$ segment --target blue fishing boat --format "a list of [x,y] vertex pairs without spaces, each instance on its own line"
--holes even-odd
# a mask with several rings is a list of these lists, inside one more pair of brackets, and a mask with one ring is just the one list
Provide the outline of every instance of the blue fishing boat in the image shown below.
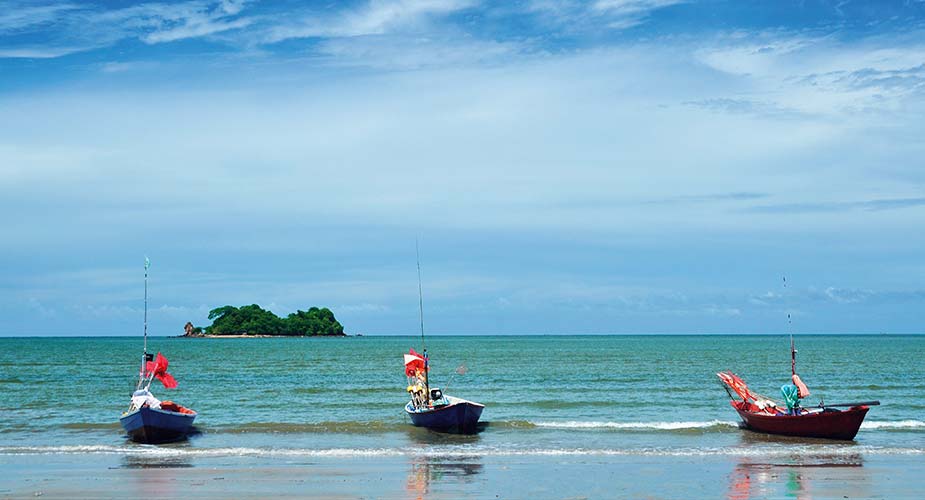
[[170,442],[184,439],[191,433],[196,415],[194,411],[188,409],[170,402],[162,402],[159,408],[148,406],[143,406],[126,413],[120,418],[120,422],[130,438],[136,442],[152,444]]
[[[430,387],[429,374],[429,360],[425,346],[421,355],[411,349],[404,356],[405,374],[408,379],[407,391],[411,399],[405,406],[405,410],[413,425],[441,431],[465,433],[473,433],[477,431],[477,425],[485,406],[479,403],[443,394],[440,388]],[[424,345],[423,296],[421,281],[420,258],[418,253],[419,302],[420,310],[421,340]],[[455,373],[461,375],[465,373],[465,366],[460,366]]]
[[484,409],[484,405],[463,399],[440,394],[439,389],[433,389],[432,393],[440,397],[433,398],[430,406],[416,407],[413,400],[406,404],[405,410],[415,426],[451,432],[472,433],[476,431],[478,422]]
[[145,265],[144,347],[138,383],[132,395],[129,409],[122,414],[120,422],[125,431],[133,441],[150,444],[174,441],[186,438],[193,429],[196,412],[170,401],[160,401],[149,391],[153,380],[157,379],[168,389],[177,388],[177,382],[167,371],[170,362],[159,351],[156,357],[147,353],[147,278],[150,262],[146,257]]

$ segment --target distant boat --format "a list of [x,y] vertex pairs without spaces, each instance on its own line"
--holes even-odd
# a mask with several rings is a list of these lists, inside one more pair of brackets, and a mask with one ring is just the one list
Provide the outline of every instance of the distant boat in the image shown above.
[[188,436],[191,431],[196,412],[170,401],[159,401],[150,391],[151,382],[156,378],[168,389],[177,387],[177,382],[167,371],[169,362],[159,351],[155,357],[147,353],[146,337],[147,329],[147,276],[150,263],[146,257],[145,262],[145,299],[144,346],[138,384],[132,396],[129,408],[120,418],[120,423],[128,435],[133,441],[152,444],[179,440]]
[[[809,390],[795,372],[795,358],[796,350],[791,336],[792,384],[787,384],[782,387],[782,393],[788,404],[783,404],[751,391],[740,377],[730,371],[717,373],[729,396],[731,405],[739,415],[746,428],[763,433],[791,436],[845,440],[853,440],[857,434],[870,406],[879,405],[879,401],[829,404],[822,402],[816,407],[806,408],[800,406],[799,399],[809,395]],[[837,408],[849,408],[844,411]],[[741,399],[736,399],[734,393]]]
[[412,349],[404,356],[405,374],[409,380],[407,390],[411,399],[404,407],[414,426],[449,432],[472,433],[477,431],[477,424],[485,407],[478,403],[444,394],[439,388],[430,386],[429,373],[429,360],[424,342],[423,299],[419,254],[418,252],[417,269],[418,267],[420,319],[423,354],[419,354]]

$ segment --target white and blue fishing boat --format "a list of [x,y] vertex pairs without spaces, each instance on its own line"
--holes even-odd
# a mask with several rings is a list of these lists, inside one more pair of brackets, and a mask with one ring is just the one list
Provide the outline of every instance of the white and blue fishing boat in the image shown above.
[[169,442],[184,439],[191,433],[197,412],[170,401],[159,401],[149,390],[155,377],[168,389],[177,387],[177,381],[167,372],[168,360],[159,351],[156,357],[147,353],[147,276],[150,263],[146,257],[145,262],[145,299],[143,356],[139,373],[139,380],[132,395],[129,409],[120,417],[120,423],[130,438],[134,441],[148,444]]
[[[405,406],[405,410],[413,425],[440,431],[464,433],[473,433],[478,430],[477,425],[485,406],[479,403],[443,394],[440,388],[430,386],[429,373],[429,360],[424,342],[423,295],[421,282],[420,259],[418,254],[419,299],[421,335],[423,354],[419,354],[412,349],[404,356],[405,374],[408,379],[407,391],[411,399]],[[461,375],[465,373],[465,367],[460,367],[456,373]]]
[[467,400],[443,394],[440,388],[430,387],[428,374],[429,368],[428,358],[425,349],[422,357],[412,349],[404,356],[405,366],[405,373],[409,380],[407,391],[412,399],[404,407],[414,426],[449,432],[470,433],[476,432],[478,422],[484,409],[484,405]]

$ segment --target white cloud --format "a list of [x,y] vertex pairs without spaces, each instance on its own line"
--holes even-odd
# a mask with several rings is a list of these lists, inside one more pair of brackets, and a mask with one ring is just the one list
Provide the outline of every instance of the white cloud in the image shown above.
[[588,30],[595,31],[603,27],[612,30],[622,30],[644,24],[652,12],[668,7],[686,2],[686,0],[598,0],[594,2],[588,2],[577,0],[533,0],[527,4],[527,12],[542,15],[541,22],[558,27],[572,33]]
[[697,58],[707,66],[740,79],[751,94],[761,100],[772,101],[775,106],[811,114],[836,115],[877,112],[895,113],[904,111],[910,96],[919,96],[913,104],[920,105],[925,85],[925,43],[918,37],[906,34],[891,38],[876,37],[845,42],[840,41],[833,35],[815,36],[774,32],[744,34],[740,32],[719,37],[716,41],[696,51]]
[[248,27],[255,21],[251,18],[239,16],[247,2],[193,0],[174,4],[158,3],[144,3],[121,8],[103,10],[92,4],[53,4],[23,8],[15,14],[0,15],[0,33],[32,32],[40,34],[45,41],[43,45],[23,45],[9,41],[0,41],[0,57],[11,58],[53,58],[112,45],[121,40],[133,38],[152,44],[170,42],[191,38],[198,38]]
[[239,19],[227,21],[218,21],[212,18],[206,17],[197,17],[193,18],[188,18],[182,25],[172,28],[158,30],[142,36],[142,40],[151,44],[175,41],[190,38],[196,38],[217,33],[244,28],[252,24],[253,20],[249,19]]
[[372,0],[360,9],[324,14],[312,12],[304,15],[299,19],[272,26],[260,41],[264,43],[274,43],[295,38],[336,38],[386,34],[400,29],[404,31],[415,31],[435,18],[469,8],[476,3],[471,0]]
[[54,23],[71,11],[82,9],[79,4],[69,3],[38,5],[29,3],[11,2],[0,2],[0,34],[7,34],[19,32],[26,29]]
[[43,318],[53,317],[57,315],[57,313],[55,309],[46,306],[34,297],[33,297],[28,300],[29,307],[33,309],[39,313]]
[[446,16],[477,5],[476,0],[372,0],[356,8],[316,10],[307,9],[282,13],[248,14],[248,2],[191,0],[177,3],[145,3],[105,10],[90,4],[55,4],[23,8],[15,13],[0,16],[0,33],[30,32],[41,35],[46,41],[41,45],[22,45],[12,41],[0,42],[0,58],[52,58],[113,45],[124,39],[137,39],[150,44],[168,43],[186,39],[210,37],[228,44],[237,50],[247,51],[259,46],[296,38],[315,38],[338,39],[355,37],[402,34],[413,42],[437,32],[434,23]]
[[622,15],[636,15],[658,9],[685,2],[682,0],[598,0],[593,3],[593,9],[603,12],[615,13]]
[[18,58],[41,59],[51,59],[91,49],[97,47],[85,46],[56,47],[54,46],[26,46],[11,48],[4,48],[0,47],[0,58]]
[[377,70],[409,70],[426,68],[467,67],[480,64],[490,65],[506,62],[527,48],[517,43],[485,41],[464,37],[435,38],[431,37],[413,38],[382,36],[354,37],[332,39],[320,43],[317,48],[318,52],[326,57],[327,64],[334,66],[373,68]]

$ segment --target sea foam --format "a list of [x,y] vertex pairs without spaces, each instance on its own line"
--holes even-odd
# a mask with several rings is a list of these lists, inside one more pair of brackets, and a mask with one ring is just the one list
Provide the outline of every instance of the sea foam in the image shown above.
[[861,424],[861,428],[864,429],[899,430],[916,429],[925,429],[925,422],[917,420],[904,420],[900,421],[867,421]]
[[622,422],[600,421],[578,421],[546,422],[534,422],[534,426],[542,428],[565,429],[604,429],[637,430],[643,431],[650,430],[698,430],[734,428],[738,427],[738,422],[713,420],[712,421],[662,422]]

